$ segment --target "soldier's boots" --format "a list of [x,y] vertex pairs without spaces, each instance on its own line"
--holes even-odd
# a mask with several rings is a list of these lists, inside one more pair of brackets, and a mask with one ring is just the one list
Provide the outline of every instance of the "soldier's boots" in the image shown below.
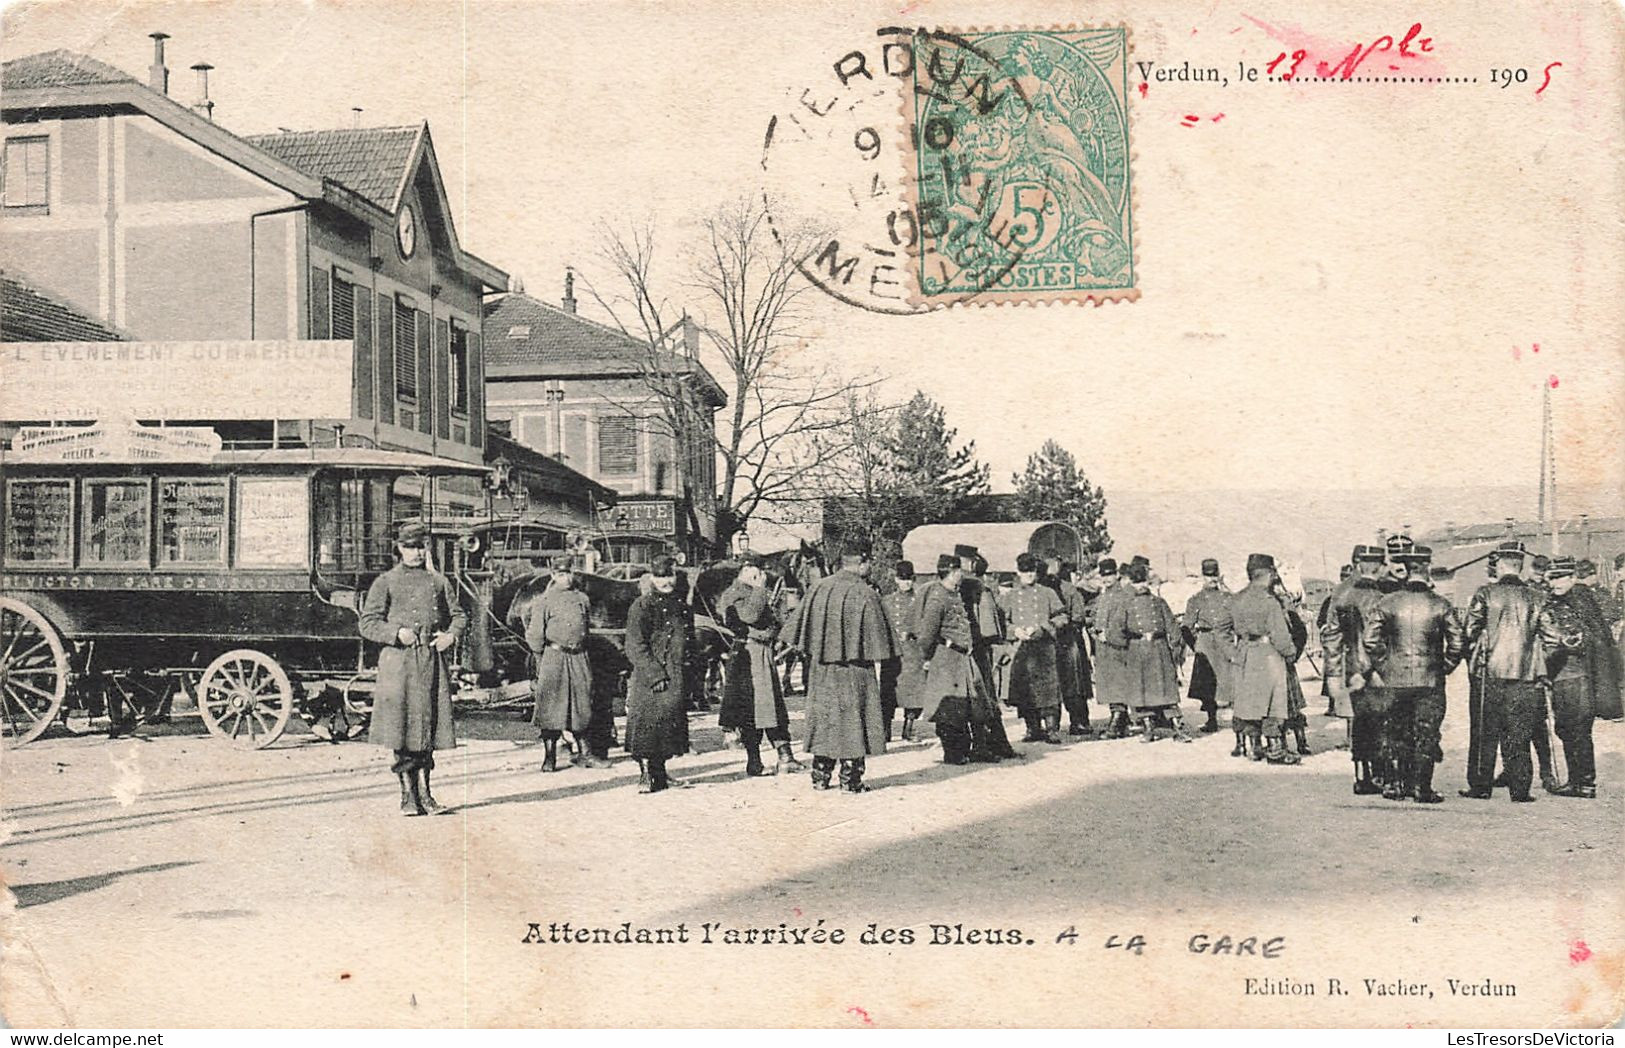
[[544,739],[545,754],[541,770],[544,774],[558,771],[557,758],[557,752],[558,740],[556,736]]
[[1174,737],[1178,742],[1189,743],[1195,742],[1194,738],[1187,729],[1182,716],[1178,711],[1174,711],[1171,715]]
[[1092,730],[1088,722],[1084,721],[1073,720],[1070,724],[1068,734],[1073,737],[1085,737],[1090,735]]
[[1266,760],[1272,764],[1299,764],[1299,757],[1287,750],[1285,744],[1284,735],[1271,735],[1267,741]]
[[1311,753],[1306,736],[1306,729],[1303,727],[1294,727],[1293,731],[1295,738],[1297,753],[1301,756],[1307,756]]
[[1234,746],[1230,755],[1233,757],[1244,757],[1246,754],[1246,745],[1244,731],[1238,726],[1233,728],[1234,740]]
[[418,770],[417,775],[419,782],[419,800],[422,812],[426,815],[437,815],[450,814],[451,809],[438,803],[432,795],[430,784],[430,769],[425,767]]
[[776,744],[777,760],[774,771],[775,775],[806,770],[806,765],[795,758],[791,742],[785,741]]
[[664,758],[649,758],[647,762],[647,774],[648,780],[646,786],[640,786],[640,792],[647,793],[660,792],[671,788],[674,784],[667,773]]
[[885,741],[889,743],[894,741],[894,712],[885,715],[884,719],[885,737]]
[[747,758],[745,772],[746,776],[755,777],[764,776],[768,774],[761,757],[759,736],[753,737],[749,734],[744,734],[743,740]]
[[1596,799],[1596,787],[1592,785],[1569,783],[1552,792],[1558,796],[1580,799]]
[[865,770],[865,760],[861,758],[840,760],[839,787],[846,793],[857,793],[868,792],[871,788],[862,782],[863,775]]
[[832,790],[831,777],[835,769],[836,759],[814,755],[810,776],[814,790]]
[[640,773],[637,788],[639,793],[647,793],[652,792],[652,781],[649,771],[648,762],[641,758],[637,761]]
[[1207,713],[1206,719],[1200,730],[1204,734],[1210,734],[1217,733],[1220,729],[1217,712],[1217,709],[1209,709]]
[[1252,761],[1256,762],[1265,760],[1266,756],[1261,727],[1250,726],[1247,731],[1248,755]]
[[1415,802],[1425,804],[1436,804],[1441,803],[1446,799],[1432,788],[1432,780],[1435,768],[1434,763],[1430,760],[1419,762],[1414,768],[1415,784],[1413,794]]
[[1043,717],[1043,732],[1040,742],[1057,745],[1062,743],[1062,738],[1059,732],[1060,722],[1060,715],[1058,711],[1051,713],[1046,713]]
[[1027,712],[1022,715],[1026,726],[1026,731],[1021,742],[1035,742],[1044,741],[1044,731],[1040,719],[1040,715],[1036,712]]
[[407,816],[417,816],[425,813],[419,803],[416,778],[411,772],[402,771],[397,773],[401,788],[400,807],[401,814]]
[[905,710],[904,719],[901,730],[901,741],[906,742],[914,741],[916,737],[916,724],[920,710]]
[[1491,799],[1493,795],[1491,787],[1470,787],[1458,790],[1458,795],[1465,798],[1472,799]]
[[1129,735],[1130,717],[1126,709],[1112,710],[1107,736],[1115,740],[1125,738]]
[[1146,744],[1154,742],[1156,737],[1156,719],[1154,715],[1139,718],[1142,734],[1141,743]]
[[1382,796],[1389,800],[1400,800],[1407,799],[1411,794],[1409,779],[1411,770],[1407,761],[1402,759],[1391,763],[1383,785]]
[[1547,793],[1555,795],[1560,795],[1565,785],[1559,781],[1554,774],[1547,773],[1541,776],[1541,783],[1543,788]]
[[1382,788],[1373,779],[1371,761],[1356,761],[1356,777],[1353,787],[1353,794],[1358,795],[1378,795],[1382,793]]
[[606,758],[601,758],[593,753],[584,736],[577,735],[574,739],[574,747],[572,755],[572,763],[576,766],[590,769],[611,767],[611,762]]

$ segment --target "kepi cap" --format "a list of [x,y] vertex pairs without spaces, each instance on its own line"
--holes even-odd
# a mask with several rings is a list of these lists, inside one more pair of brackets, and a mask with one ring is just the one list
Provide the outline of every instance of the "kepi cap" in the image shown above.
[[895,565],[894,572],[894,577],[898,579],[912,579],[915,575],[915,569],[913,563],[907,560],[901,560]]
[[428,534],[427,528],[423,524],[414,522],[403,525],[399,530],[396,541],[397,545],[401,546],[422,548],[426,545]]
[[1027,572],[1036,571],[1038,566],[1037,558],[1029,552],[1024,552],[1017,556],[1015,562],[1015,569],[1019,572]]
[[1548,578],[1556,578],[1571,577],[1576,574],[1577,566],[1575,559],[1571,556],[1561,555],[1550,559],[1549,564],[1546,570]]
[[1211,558],[1206,558],[1201,563],[1201,574],[1205,577],[1218,577],[1220,574],[1220,566],[1218,560]]
[[1384,547],[1370,544],[1362,544],[1354,546],[1350,561],[1354,563],[1365,562],[1382,562],[1385,558],[1386,552]]
[[1256,571],[1263,570],[1272,570],[1276,567],[1274,559],[1270,554],[1254,553],[1247,556],[1246,569],[1249,575]]
[[676,576],[676,567],[674,559],[668,555],[657,555],[651,562],[650,575],[661,578],[669,578]]

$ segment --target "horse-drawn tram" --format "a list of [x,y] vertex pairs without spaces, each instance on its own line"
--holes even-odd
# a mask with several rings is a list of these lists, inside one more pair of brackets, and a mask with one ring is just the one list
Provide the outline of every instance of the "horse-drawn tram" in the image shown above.
[[243,747],[267,747],[283,733],[295,708],[306,696],[364,693],[373,671],[357,628],[357,610],[369,584],[392,564],[392,537],[401,522],[444,516],[452,487],[478,492],[485,467],[412,453],[344,448],[230,451],[200,436],[188,447],[184,431],[170,431],[156,448],[131,444],[109,457],[77,457],[69,430],[61,441],[37,440],[31,450],[7,453],[0,470],[0,671],[4,739],[12,745],[32,740],[57,723],[115,708],[166,709],[177,693],[191,696],[209,732]]

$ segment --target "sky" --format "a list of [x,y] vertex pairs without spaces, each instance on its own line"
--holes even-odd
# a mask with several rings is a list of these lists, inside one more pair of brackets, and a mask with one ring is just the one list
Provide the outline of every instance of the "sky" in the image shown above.
[[[1548,90],[1334,84],[1224,86],[1155,82],[1130,102],[1141,300],[1099,307],[961,308],[923,316],[884,317],[817,296],[808,358],[883,376],[890,395],[931,394],[1005,487],[1029,454],[1053,436],[1109,491],[1323,490],[1535,484],[1543,386],[1551,382],[1560,483],[1618,492],[1625,477],[1625,349],[1622,345],[1620,22],[1610,9],[1476,13],[1474,4],[1428,5],[1429,72],[1484,76],[1490,63],[1565,61]],[[144,78],[154,29],[168,32],[172,95],[191,99],[194,61],[210,62],[216,121],[241,134],[350,125],[355,105],[365,126],[429,123],[463,246],[522,279],[528,293],[556,301],[566,264],[594,277],[598,225],[656,221],[668,286],[683,294],[679,258],[705,210],[760,189],[763,129],[809,84],[827,84],[832,61],[892,22],[974,25],[986,8],[952,4],[668,3],[76,3],[7,6],[1,46],[7,58],[58,47],[81,51]],[[1339,41],[1403,32],[1414,11],[1383,3],[1317,16],[1283,4],[1218,3],[1098,5],[1091,18],[1130,22],[1136,60],[1236,69],[1238,62],[1265,63],[1292,40],[1328,51]],[[1071,8],[1010,3],[998,8],[1007,23],[1042,24],[1076,17]],[[809,201],[831,174],[814,163],[805,173]]]

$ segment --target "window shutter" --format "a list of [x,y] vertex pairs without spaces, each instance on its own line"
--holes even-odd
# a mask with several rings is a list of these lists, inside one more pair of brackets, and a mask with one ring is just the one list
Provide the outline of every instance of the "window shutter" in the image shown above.
[[579,472],[586,472],[589,467],[588,446],[587,419],[581,415],[565,416],[563,424],[563,448],[565,462]]
[[441,439],[450,439],[449,396],[450,330],[448,320],[435,320],[434,358],[435,362],[433,395],[434,405],[435,434]]
[[380,422],[393,424],[395,420],[395,364],[393,323],[394,319],[394,301],[388,294],[380,293],[377,298],[377,390],[378,417]]
[[416,372],[418,409],[417,413],[418,429],[425,434],[433,435],[434,413],[430,396],[433,391],[423,389],[423,383],[433,383],[433,366],[431,354],[431,326],[428,314],[417,310],[416,317],[417,367]]
[[470,443],[477,448],[485,445],[485,388],[483,380],[483,359],[480,334],[470,331],[467,336],[468,367],[467,371],[468,393],[468,409],[470,421]]
[[309,338],[316,340],[324,340],[330,338],[331,328],[330,274],[324,269],[313,267],[311,271]]
[[354,327],[353,334],[354,356],[354,410],[358,418],[371,419],[374,413],[375,385],[371,299],[367,293],[355,294],[352,285]]

